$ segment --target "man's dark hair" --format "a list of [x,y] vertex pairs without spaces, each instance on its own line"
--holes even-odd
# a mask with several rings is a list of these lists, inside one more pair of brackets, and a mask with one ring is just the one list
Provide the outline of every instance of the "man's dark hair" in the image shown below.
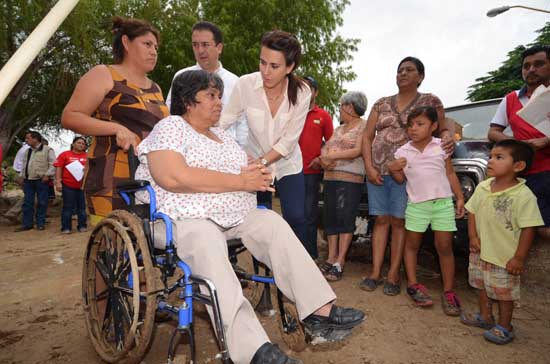
[[197,104],[196,96],[198,92],[205,90],[211,87],[218,89],[220,92],[220,97],[223,93],[224,86],[222,80],[218,75],[209,73],[203,70],[196,70],[192,71],[187,71],[176,76],[172,84],[172,100],[170,108],[170,115],[182,115],[186,113],[188,107]]
[[206,21],[200,21],[195,23],[192,27],[192,32],[197,31],[210,31],[213,35],[214,40],[216,44],[217,45],[221,43],[223,43],[223,37],[222,32],[218,26],[217,26],[213,23]]
[[30,134],[32,138],[42,143],[43,139],[40,133],[35,131],[29,131],[24,135]]
[[514,162],[518,162],[523,161],[526,165],[524,169],[517,174],[520,175],[525,173],[531,168],[532,162],[534,158],[535,152],[532,146],[525,142],[513,139],[506,139],[498,142],[494,144],[493,148],[498,147],[508,150]]
[[526,57],[531,56],[540,52],[545,52],[546,54],[546,58],[550,60],[550,46],[542,45],[536,45],[534,46],[524,50],[521,55],[522,59],[521,64],[523,65],[524,61]]
[[412,110],[407,119],[408,125],[410,125],[413,119],[418,117],[422,115],[427,117],[432,123],[438,122],[438,116],[437,112],[435,108],[431,106],[421,106],[423,107],[418,107]]
[[311,76],[308,76],[304,77],[304,79],[310,86],[312,88],[316,90],[318,90],[318,84],[316,80]]

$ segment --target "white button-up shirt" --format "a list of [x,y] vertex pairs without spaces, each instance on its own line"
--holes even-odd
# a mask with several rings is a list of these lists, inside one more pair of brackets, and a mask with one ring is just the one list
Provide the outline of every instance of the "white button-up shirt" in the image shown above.
[[[219,67],[214,73],[220,77],[224,84],[224,91],[222,97],[222,102],[223,108],[228,103],[234,87],[239,77],[224,68],[220,62]],[[248,132],[247,122],[246,118],[243,117],[238,119],[232,127],[227,130],[242,148],[244,148],[247,140]],[[194,65],[180,70],[174,75],[174,79],[180,74],[186,71],[198,70],[202,70],[199,64]],[[166,98],[166,103],[169,110],[171,103],[171,87]]]
[[260,73],[257,72],[240,77],[236,84],[228,104],[223,108],[220,120],[220,127],[227,128],[237,121],[241,115],[245,114],[248,122],[249,132],[245,150],[255,158],[262,157],[272,149],[281,154],[282,158],[270,165],[274,176],[279,179],[302,171],[302,155],[298,143],[305,121],[308,112],[311,95],[310,89],[306,85],[298,91],[297,103],[293,106],[289,102],[286,88],[283,96],[283,100],[275,116],[272,116],[263,86],[263,81]]

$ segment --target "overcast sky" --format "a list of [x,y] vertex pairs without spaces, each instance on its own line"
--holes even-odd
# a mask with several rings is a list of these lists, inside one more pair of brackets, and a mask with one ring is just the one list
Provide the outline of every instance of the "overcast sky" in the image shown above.
[[542,28],[550,18],[549,14],[514,8],[493,18],[486,17],[488,9],[505,5],[522,5],[550,10],[550,0],[539,0],[508,2],[497,0],[470,0],[456,1],[418,0],[352,0],[344,14],[344,23],[339,33],[348,38],[357,38],[361,40],[352,65],[358,79],[344,85],[349,90],[359,90],[365,92],[371,106],[379,97],[396,94],[395,76],[397,65],[401,59],[409,55],[417,57],[425,64],[426,77],[419,91],[433,93],[440,97],[446,107],[465,103],[467,89],[476,79],[499,67],[509,51],[518,45],[530,43],[537,37],[536,30]]

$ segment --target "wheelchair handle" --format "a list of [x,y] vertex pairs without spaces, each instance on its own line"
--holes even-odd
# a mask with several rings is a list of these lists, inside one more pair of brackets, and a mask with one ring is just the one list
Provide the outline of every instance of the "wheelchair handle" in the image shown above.
[[129,171],[130,179],[134,180],[136,171],[139,165],[139,160],[137,156],[136,156],[134,152],[134,148],[131,144],[130,146],[127,153],[128,153],[128,157]]

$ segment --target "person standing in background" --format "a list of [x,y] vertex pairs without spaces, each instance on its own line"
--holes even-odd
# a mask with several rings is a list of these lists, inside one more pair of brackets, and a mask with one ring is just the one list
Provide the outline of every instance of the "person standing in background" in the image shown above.
[[[219,27],[210,22],[204,21],[199,21],[193,25],[192,32],[191,43],[195,59],[197,64],[180,70],[174,75],[174,79],[180,74],[186,71],[195,70],[204,70],[210,73],[214,73],[222,79],[224,86],[222,97],[222,105],[227,105],[235,85],[238,79],[236,75],[224,68],[222,64],[219,60],[223,50],[223,34]],[[242,148],[246,145],[248,134],[248,129],[245,117],[241,117],[227,130]],[[165,100],[168,108],[170,108],[172,97],[172,89],[171,87]]]
[[84,138],[80,136],[76,136],[71,145],[71,150],[61,153],[54,164],[56,171],[55,186],[57,191],[62,193],[63,203],[61,222],[61,232],[68,235],[72,230],[72,219],[73,211],[76,211],[78,218],[78,223],[77,228],[79,232],[84,232],[87,228],[87,221],[84,192],[81,188],[84,169],[87,159],[86,150],[87,146]]
[[[23,168],[20,173],[20,176],[23,180],[23,190],[24,194],[23,211],[23,218],[22,225],[14,231],[19,232],[33,229],[35,219],[38,230],[44,230],[45,228],[48,199],[48,183],[55,173],[55,169],[53,165],[55,158],[55,154],[52,148],[42,143],[42,137],[39,132],[31,131],[25,135],[25,141],[30,147],[26,152],[23,159]],[[35,197],[37,201],[36,212],[36,220],[35,217]]]
[[306,228],[304,245],[310,256],[314,259],[318,258],[317,241],[317,236],[318,206],[320,183],[322,178],[322,169],[319,158],[322,145],[331,138],[334,129],[332,119],[329,113],[319,107],[315,103],[318,92],[318,83],[312,76],[303,78],[310,87],[312,94],[309,109],[299,143],[302,154],[304,178],[305,182],[305,220]]

